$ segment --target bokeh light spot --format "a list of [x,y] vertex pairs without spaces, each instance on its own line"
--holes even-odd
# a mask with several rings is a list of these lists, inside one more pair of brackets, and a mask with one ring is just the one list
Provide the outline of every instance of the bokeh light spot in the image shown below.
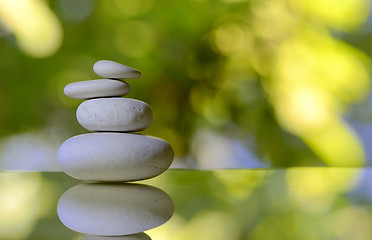
[[119,26],[116,30],[114,42],[116,47],[118,51],[124,55],[132,57],[142,57],[147,54],[148,51],[155,45],[156,39],[155,35],[153,31],[147,23],[138,21],[128,21]]
[[8,25],[15,35],[20,48],[27,54],[33,57],[39,58],[48,57],[56,52],[62,43],[62,34],[63,34],[61,25],[58,19],[52,11],[48,7],[44,1],[36,0],[14,0],[10,1],[6,0],[0,0],[0,18]]

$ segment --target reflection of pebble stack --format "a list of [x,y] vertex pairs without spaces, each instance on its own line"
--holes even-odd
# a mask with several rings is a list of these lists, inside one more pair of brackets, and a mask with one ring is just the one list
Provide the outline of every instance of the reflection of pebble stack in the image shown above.
[[144,130],[152,124],[152,109],[144,102],[128,98],[121,98],[130,92],[130,86],[120,79],[140,78],[141,73],[136,70],[112,61],[103,60],[95,63],[93,69],[96,74],[107,79],[90,80],[72,83],[65,87],[64,93],[71,98],[86,99],[78,108],[76,113],[78,121],[83,127],[96,133],[91,133],[75,136],[65,141],[61,146],[58,152],[58,161],[63,170],[71,176],[82,180],[105,181],[132,181],[155,177],[165,171],[170,165],[173,159],[173,150],[167,142],[158,138],[137,134],[129,133]]
[[66,191],[59,200],[57,210],[58,216],[65,226],[75,231],[87,234],[82,240],[118,239],[123,240],[151,240],[150,237],[143,232],[157,227],[163,224],[169,220],[173,213],[173,203],[169,195],[157,188],[145,185],[135,184],[103,184],[89,183],[75,186]]

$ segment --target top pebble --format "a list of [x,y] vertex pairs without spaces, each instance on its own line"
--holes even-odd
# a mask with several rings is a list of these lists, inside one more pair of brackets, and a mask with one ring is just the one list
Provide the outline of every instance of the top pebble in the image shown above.
[[140,77],[141,76],[141,72],[137,70],[113,61],[105,60],[100,60],[94,64],[93,69],[96,74],[104,78],[121,79],[135,79]]

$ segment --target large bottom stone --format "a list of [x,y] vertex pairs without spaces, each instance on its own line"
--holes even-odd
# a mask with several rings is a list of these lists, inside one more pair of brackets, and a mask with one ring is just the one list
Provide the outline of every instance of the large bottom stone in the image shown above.
[[138,134],[120,133],[89,133],[75,136],[67,140],[60,146],[57,156],[59,164],[65,173],[75,178],[83,180],[104,181],[130,181],[141,180],[151,178],[156,176],[168,169],[173,159],[174,154],[170,145],[164,140],[157,138]]
[[[67,227],[75,231],[86,234],[105,236],[117,236],[135,234],[157,227],[165,223],[171,218],[174,209],[172,200],[166,193],[157,188],[145,185],[135,184],[97,184],[81,184],[73,187],[66,191],[61,197],[58,203],[57,210],[58,215],[62,223]],[[146,239],[146,235],[141,234],[142,239]]]

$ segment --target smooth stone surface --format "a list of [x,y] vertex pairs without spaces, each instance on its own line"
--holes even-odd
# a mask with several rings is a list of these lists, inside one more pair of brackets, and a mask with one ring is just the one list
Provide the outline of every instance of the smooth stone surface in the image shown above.
[[76,114],[77,119],[81,126],[90,131],[106,131],[125,132],[140,131],[146,129],[151,125],[153,118],[152,111],[148,104],[138,100],[127,98],[99,98],[85,101],[79,105]]
[[146,234],[142,232],[143,233],[134,234],[130,235],[118,236],[104,236],[90,235],[86,235],[80,240],[151,240],[151,238]]
[[60,219],[63,224],[74,231],[91,235],[114,236],[126,235],[139,233],[160,226],[169,220],[173,213],[173,203],[170,197],[163,191],[152,186],[136,184],[91,184],[82,184],[72,187],[63,194],[59,200],[57,208],[57,212]]
[[99,79],[95,80],[91,80],[75,82],[69,84],[65,86],[64,90],[64,94],[69,97],[77,99],[87,99],[101,97],[119,97],[127,95],[130,92],[131,88],[129,84],[123,81],[110,79]]
[[169,143],[159,138],[137,134],[123,133],[89,133],[72,137],[64,142],[60,147],[57,154],[59,164],[65,173],[75,178],[83,180],[106,181],[132,181],[146,179],[154,177],[160,174],[169,168],[174,156],[173,150]]
[[105,60],[100,60],[94,64],[93,69],[96,74],[104,78],[125,79],[132,79],[139,78],[141,75],[140,71],[137,70],[124,65],[113,61]]

